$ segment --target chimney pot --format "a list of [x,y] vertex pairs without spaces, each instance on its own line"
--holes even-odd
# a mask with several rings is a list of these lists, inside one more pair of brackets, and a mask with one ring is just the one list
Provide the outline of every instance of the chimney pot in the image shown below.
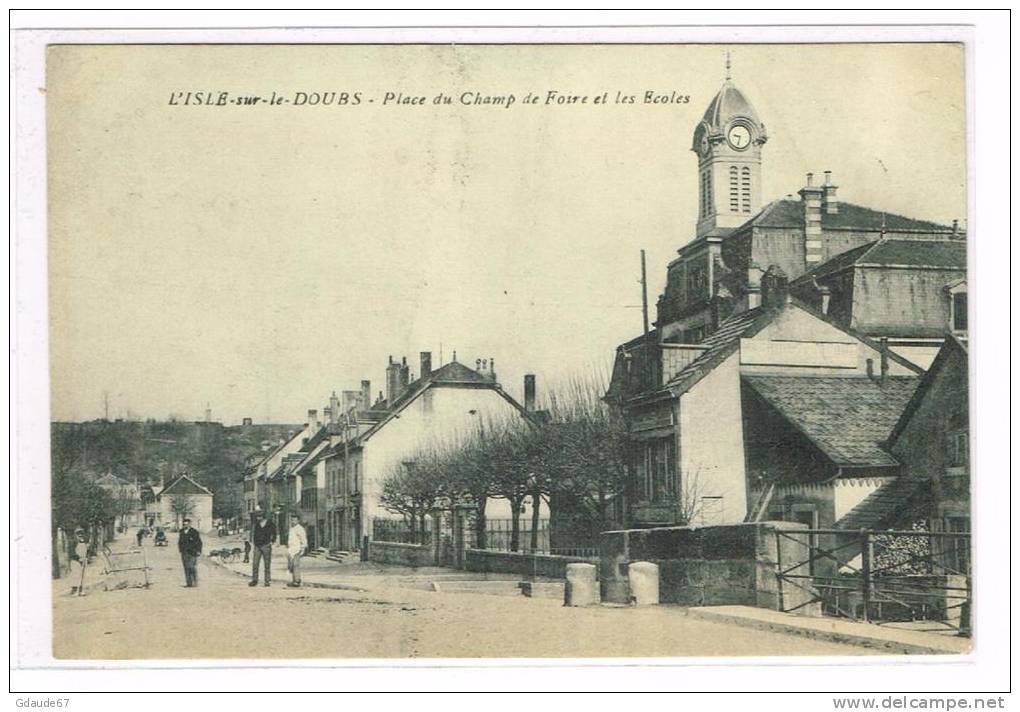
[[809,172],[806,175],[806,185],[809,187],[813,186],[813,173]]
[[828,170],[824,171],[824,185],[829,185],[831,184],[831,180],[832,172],[831,170]]

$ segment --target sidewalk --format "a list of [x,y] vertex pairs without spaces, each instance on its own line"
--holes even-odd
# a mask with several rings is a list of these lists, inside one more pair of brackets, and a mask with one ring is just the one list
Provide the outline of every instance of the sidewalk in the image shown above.
[[[341,590],[364,591],[397,587],[440,592],[474,593],[500,595],[521,595],[518,584],[523,578],[519,575],[470,572],[441,567],[407,567],[354,560],[342,563],[307,555],[301,562],[303,587]],[[290,581],[285,546],[274,546],[271,567],[273,585],[284,585]],[[532,586],[532,595],[536,597],[562,598],[564,581],[552,579],[540,579]],[[251,562],[222,563],[217,559],[210,559],[238,576],[252,577]]]
[[823,640],[877,649],[892,654],[966,654],[972,651],[973,641],[969,638],[854,621],[840,618],[800,616],[761,608],[734,605],[728,606],[696,607],[688,609],[688,615],[702,620],[728,623],[756,629],[801,636],[817,640]]
[[[943,654],[960,655],[969,653],[974,645],[971,639],[901,627],[863,623],[840,618],[802,616],[747,606],[720,606],[684,608],[676,606],[661,606],[663,610],[704,621],[729,624],[768,632],[785,634],[825,642],[856,646],[888,654]],[[413,568],[353,560],[341,563],[318,557],[305,557],[302,562],[302,578],[304,587],[366,592],[400,588],[456,594],[490,594],[523,598],[519,585],[523,578],[516,574],[487,574],[436,567]],[[563,600],[564,581],[555,579],[542,579],[532,583],[532,597]],[[281,586],[290,580],[285,547],[274,546],[271,571],[274,585]],[[251,578],[251,563],[237,562],[220,565],[240,577]],[[606,610],[612,606],[595,606]]]

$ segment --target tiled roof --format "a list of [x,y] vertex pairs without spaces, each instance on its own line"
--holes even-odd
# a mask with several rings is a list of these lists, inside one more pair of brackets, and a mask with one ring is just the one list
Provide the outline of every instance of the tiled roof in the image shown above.
[[708,347],[706,351],[682,369],[667,382],[666,387],[673,387],[682,385],[684,381],[705,369],[709,370],[715,366],[720,358],[739,343],[739,339],[755,325],[759,317],[765,315],[765,310],[761,306],[730,317],[721,322],[717,330],[701,341],[698,345]]
[[913,377],[887,377],[882,385],[868,377],[828,377],[745,375],[742,380],[822,451],[835,464],[842,467],[896,466],[898,462],[881,447],[920,381]]
[[[822,210],[822,229],[858,229],[879,231],[884,227],[888,232],[905,231],[934,232],[952,233],[952,227],[880,211],[839,200],[837,213],[831,214]],[[784,198],[770,202],[756,215],[738,229],[751,225],[762,227],[804,227],[804,210],[803,203],[800,199]]]
[[962,240],[909,240],[888,238],[879,241],[868,251],[857,260],[858,264],[923,266],[951,269],[966,270],[966,242]]
[[889,528],[911,512],[918,497],[930,488],[929,480],[924,479],[900,476],[877,489],[835,523],[835,528],[850,530]]
[[966,252],[966,242],[962,240],[942,240],[900,239],[886,237],[840,254],[817,266],[797,279],[796,282],[802,282],[836,273],[852,265],[865,266],[888,266],[892,265],[966,271]]

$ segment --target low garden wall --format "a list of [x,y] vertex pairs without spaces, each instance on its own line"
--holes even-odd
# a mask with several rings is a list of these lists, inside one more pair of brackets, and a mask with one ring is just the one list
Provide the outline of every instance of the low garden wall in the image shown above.
[[[807,578],[803,589],[787,584],[780,590],[777,579],[778,562],[782,561],[784,571],[792,564],[809,559],[809,551],[804,537],[787,538],[776,535],[776,531],[806,529],[805,525],[792,522],[763,522],[707,527],[668,527],[604,532],[600,539],[601,557],[599,567],[602,601],[624,603],[630,602],[628,567],[631,562],[646,561],[659,565],[660,602],[691,606],[724,605],[746,605],[789,611],[811,599]],[[796,612],[808,615],[817,615],[821,612],[817,602],[800,607]],[[807,575],[809,567],[805,564],[786,573]]]
[[474,549],[466,549],[465,554],[465,569],[473,572],[518,574],[524,576],[538,576],[552,578],[566,578],[566,564],[580,562],[591,563],[586,559],[574,557]]
[[435,555],[432,546],[376,541],[368,542],[368,560],[377,563],[415,567],[435,566]]

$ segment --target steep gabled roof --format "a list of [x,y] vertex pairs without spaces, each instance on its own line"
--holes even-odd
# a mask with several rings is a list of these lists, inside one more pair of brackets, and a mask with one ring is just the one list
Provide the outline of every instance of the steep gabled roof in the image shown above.
[[[661,395],[668,391],[677,397],[691,388],[739,348],[741,339],[752,337],[771,323],[782,310],[793,308],[803,311],[876,350],[880,350],[881,346],[873,340],[836,322],[807,304],[791,297],[789,302],[778,308],[767,309],[761,306],[736,314],[722,321],[716,331],[697,345],[708,346],[707,350],[673,376],[664,386],[650,389],[631,398],[638,399]],[[887,351],[887,357],[892,361],[918,374],[924,371],[917,365],[891,351]]]
[[887,438],[887,442],[890,447],[896,442],[929,392],[937,376],[950,362],[953,357],[961,357],[966,364],[968,357],[968,348],[958,338],[950,333],[946,338],[932,363],[920,379],[918,386],[910,400],[905,406]]
[[359,444],[369,439],[428,389],[439,387],[468,387],[492,390],[520,412],[523,417],[530,418],[530,414],[519,403],[503,390],[498,382],[465,366],[457,361],[452,361],[409,384],[404,392],[396,399],[392,405],[386,404],[386,411],[381,419],[374,423],[367,431],[356,438],[355,442]]
[[161,497],[168,494],[205,495],[213,496],[212,492],[185,474],[180,476],[160,491],[158,494]]
[[891,426],[895,422],[918,385],[919,379],[912,377],[887,377],[882,384],[865,376],[801,376],[743,375],[742,380],[790,424],[805,436],[838,467],[891,467],[899,464],[882,446]]
[[299,474],[310,466],[316,463],[323,455],[327,454],[330,443],[328,438],[317,443],[294,468],[292,473],[296,475]]

